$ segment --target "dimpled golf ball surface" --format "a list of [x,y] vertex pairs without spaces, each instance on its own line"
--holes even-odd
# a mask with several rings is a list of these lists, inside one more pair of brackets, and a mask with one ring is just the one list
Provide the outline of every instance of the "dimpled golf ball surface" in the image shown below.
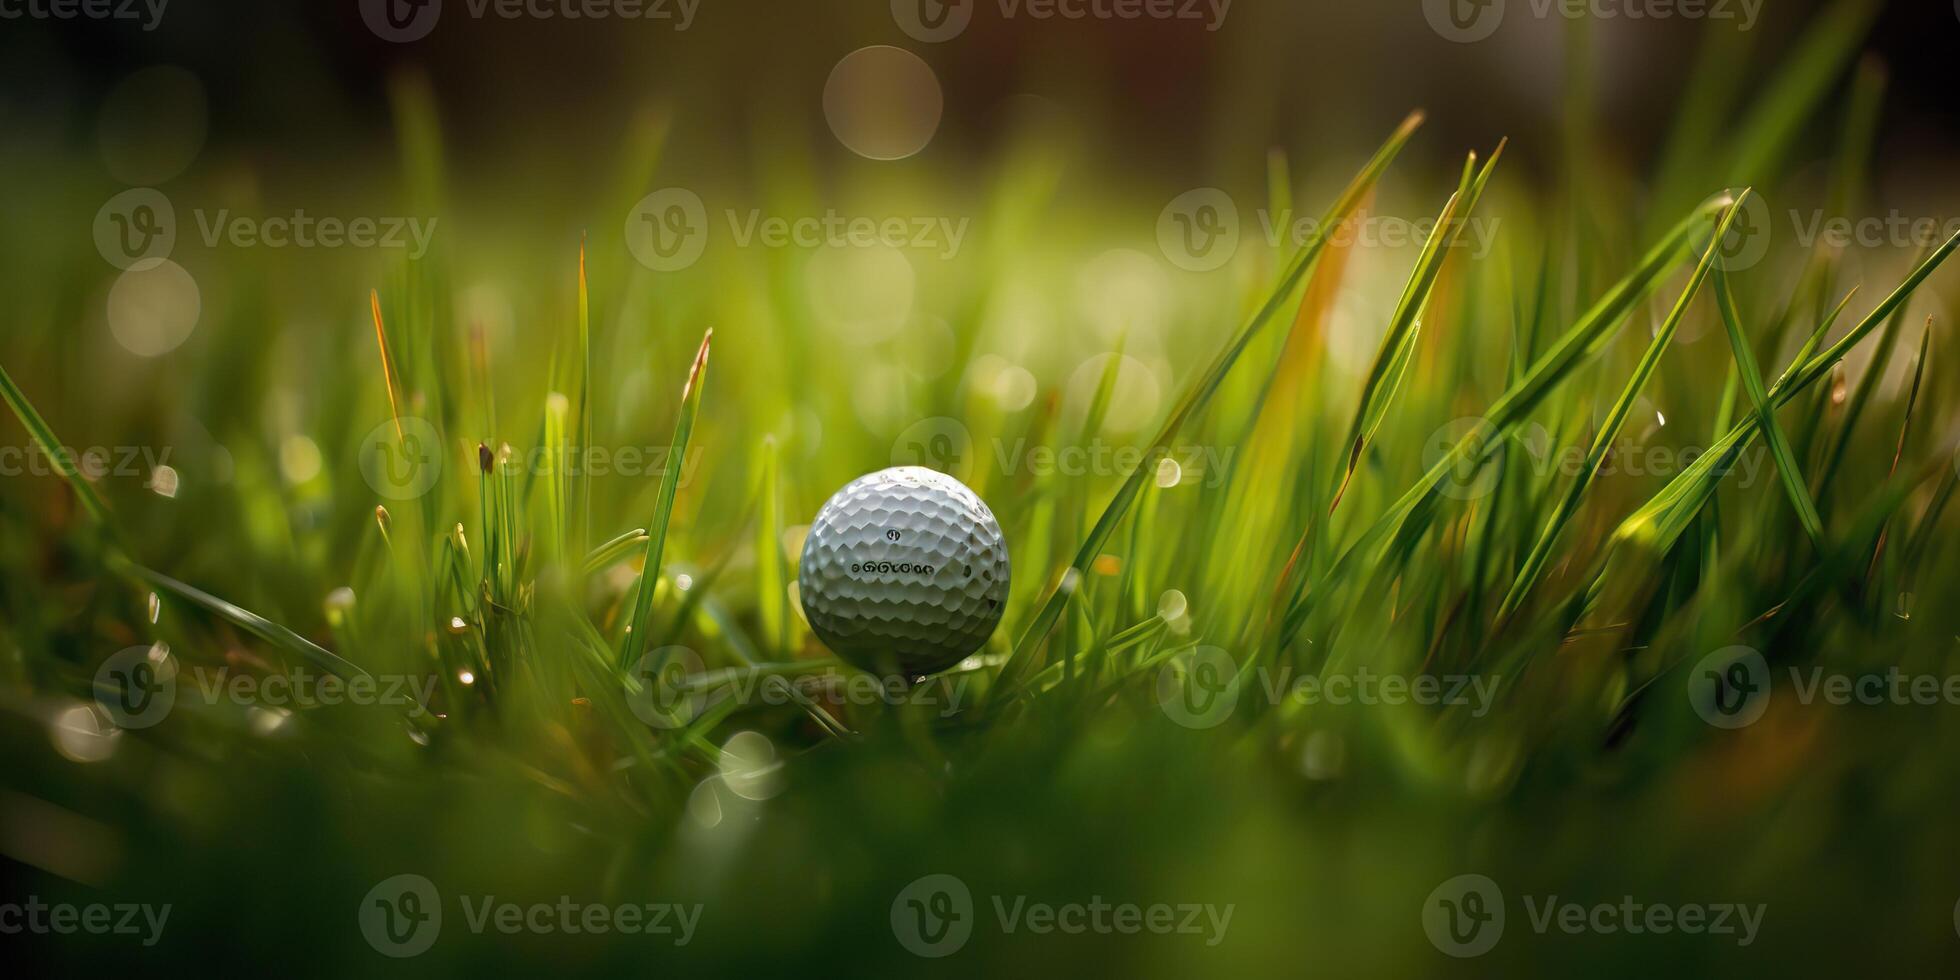
[[874,674],[896,669],[908,675],[925,675],[950,667],[982,646],[1001,620],[1009,585],[1009,558],[998,521],[974,492],[954,478],[923,467],[899,466],[860,477],[837,492],[819,511],[806,538],[799,570],[799,591],[806,617],[821,640],[843,659]]

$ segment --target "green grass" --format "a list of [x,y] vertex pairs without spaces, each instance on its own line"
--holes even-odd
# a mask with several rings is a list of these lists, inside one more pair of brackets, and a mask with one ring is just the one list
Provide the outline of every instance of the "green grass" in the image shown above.
[[[1802,704],[1782,686],[1761,721],[1732,732],[1702,722],[1688,695],[1703,658],[1737,644],[1759,650],[1774,672],[1960,671],[1951,420],[1957,395],[1934,358],[1960,288],[1945,243],[1842,253],[1780,241],[1751,269],[1723,269],[1721,243],[1751,193],[1787,207],[1852,207],[1867,194],[1883,73],[1852,66],[1875,4],[1835,3],[1776,66],[1713,35],[1651,176],[1584,143],[1460,156],[1409,116],[1376,148],[1312,146],[1354,176],[1304,178],[1276,151],[1237,204],[1326,201],[1321,229],[1381,214],[1438,215],[1438,236],[1400,250],[1324,238],[1272,246],[1251,233],[1223,270],[1186,273],[1159,259],[1149,228],[1167,195],[1109,178],[1111,160],[1068,161],[1050,131],[1015,132],[991,171],[838,191],[895,210],[932,201],[986,218],[956,261],[911,257],[914,317],[878,339],[837,325],[835,308],[877,292],[802,250],[714,249],[683,273],[640,269],[616,230],[635,199],[666,182],[669,115],[649,109],[591,197],[587,240],[445,238],[423,259],[199,256],[207,317],[182,351],[145,362],[96,343],[59,343],[104,276],[85,243],[50,277],[0,272],[13,324],[0,386],[24,444],[180,445],[176,496],[65,464],[0,486],[6,813],[56,807],[39,836],[0,842],[44,894],[177,903],[164,954],[186,964],[210,949],[343,975],[380,964],[355,924],[361,896],[393,874],[425,874],[447,894],[704,903],[702,931],[686,950],[624,937],[469,936],[454,905],[424,971],[887,972],[920,966],[892,938],[892,900],[920,875],[954,873],[971,885],[984,925],[952,965],[974,971],[1439,973],[1451,966],[1422,937],[1423,898],[1452,875],[1488,873],[1512,896],[1508,937],[1478,968],[1851,969],[1880,949],[1916,965],[1951,958],[1955,708]],[[1005,621],[982,651],[936,680],[872,699],[789,682],[863,683],[812,637],[794,595],[801,530],[829,492],[902,456],[908,427],[951,419],[969,441],[961,472],[1002,519],[1015,571]],[[1517,895],[1771,903],[1763,940],[1744,950],[1689,936],[1533,936]],[[1227,941],[999,935],[986,896],[1235,904]],[[177,672],[177,704],[160,724],[95,740],[99,761],[53,748],[117,650],[153,645]],[[198,695],[210,671],[264,677],[301,668],[345,678],[430,680],[427,699],[291,710]],[[394,90],[403,195],[419,213],[466,214],[432,93],[406,81]],[[1278,684],[1359,673],[1494,683],[1489,703],[1341,705],[1268,695]],[[436,432],[443,474],[425,494],[385,499],[362,473],[362,453],[414,450],[412,423]],[[801,148],[760,165],[759,196],[787,214],[815,200]],[[1116,247],[1142,252],[1151,267],[1093,295],[1146,308],[1082,310],[1082,285]],[[1027,449],[1131,449],[1135,467],[1030,467]],[[1216,726],[1186,727],[1177,699],[1229,680],[1238,701]],[[634,473],[591,474],[562,460],[651,449]],[[130,951],[75,939],[72,956],[112,964]],[[1497,221],[1496,253],[1473,254],[1466,228]],[[1570,170],[1549,183],[1517,166],[1521,151]],[[1635,474],[1619,463],[1665,449],[1678,464]],[[1125,379],[1125,356],[1151,372],[1156,396]],[[1818,129],[1844,134],[1832,152],[1810,153]],[[1189,446],[1230,462],[1195,473]]]

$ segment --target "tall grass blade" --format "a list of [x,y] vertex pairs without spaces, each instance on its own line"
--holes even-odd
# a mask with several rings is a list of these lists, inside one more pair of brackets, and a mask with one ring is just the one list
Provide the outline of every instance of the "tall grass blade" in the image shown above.
[[627,631],[620,639],[618,665],[624,669],[646,647],[650,612],[660,573],[664,549],[680,482],[685,471],[683,463],[688,443],[699,409],[713,330],[705,332],[683,389],[673,438],[667,452],[667,464],[653,515],[647,526],[648,538],[635,595],[634,609]]
[[1812,544],[1821,553],[1824,546],[1823,525],[1817,506],[1812,499],[1802,472],[1775,415],[1761,372],[1741,323],[1741,319],[1725,272],[1718,270],[1715,276],[1716,297],[1720,315],[1732,346],[1737,373],[1758,415],[1787,493]]

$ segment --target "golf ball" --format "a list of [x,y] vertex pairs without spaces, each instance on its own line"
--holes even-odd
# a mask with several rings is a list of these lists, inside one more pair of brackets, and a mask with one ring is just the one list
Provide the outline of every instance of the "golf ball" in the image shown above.
[[841,658],[872,673],[900,672],[912,677],[944,670],[980,648],[999,624],[1010,585],[1009,556],[997,518],[972,490],[950,476],[919,466],[898,466],[866,475],[846,485],[822,505],[804,543],[799,570],[800,599],[808,621],[820,639]]

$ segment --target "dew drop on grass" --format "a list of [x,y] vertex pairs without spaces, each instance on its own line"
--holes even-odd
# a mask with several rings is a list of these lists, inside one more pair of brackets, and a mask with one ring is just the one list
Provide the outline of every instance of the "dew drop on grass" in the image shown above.
[[147,597],[148,615],[149,622],[153,625],[157,623],[159,619],[161,606],[159,596],[154,592],[150,592]]
[[1158,465],[1155,477],[1156,485],[1160,488],[1167,489],[1177,486],[1183,477],[1181,467],[1177,461],[1168,457],[1161,460]]
[[91,763],[105,760],[113,755],[121,730],[105,722],[91,705],[79,704],[65,709],[56,715],[49,724],[50,737],[57,751],[65,758],[78,763]]
[[719,765],[723,781],[731,792],[745,799],[756,801],[769,799],[781,791],[782,764],[777,758],[773,744],[765,735],[752,731],[741,731],[731,736],[722,746]]
[[179,474],[174,468],[167,465],[160,465],[153,470],[148,481],[147,488],[158,495],[173,500],[179,490]]
[[355,594],[350,587],[341,586],[328,593],[323,602],[324,615],[331,627],[338,628],[344,625],[347,615],[351,610],[355,601]]
[[690,816],[695,822],[704,828],[713,828],[720,824],[723,818],[723,810],[719,795],[712,781],[703,781],[695,786],[687,801],[687,809]]
[[1186,623],[1188,616],[1188,600],[1180,590],[1171,589],[1161,594],[1157,611],[1158,615],[1175,629],[1182,623]]
[[1308,779],[1320,781],[1332,780],[1342,776],[1346,759],[1345,742],[1339,734],[1327,731],[1318,731],[1309,735],[1302,748],[1302,771]]

